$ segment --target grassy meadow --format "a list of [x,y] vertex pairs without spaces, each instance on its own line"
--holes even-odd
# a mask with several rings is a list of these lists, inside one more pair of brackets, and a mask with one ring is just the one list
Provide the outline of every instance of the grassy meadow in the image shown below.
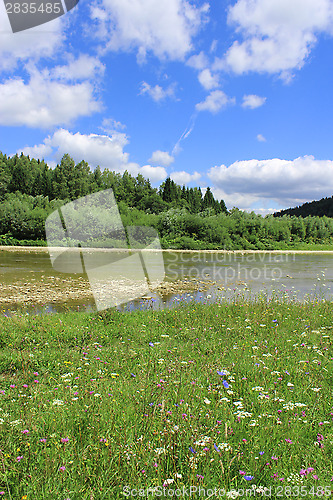
[[[2,316],[0,320],[0,498],[8,500],[40,499],[81,500],[123,499],[131,496],[150,498],[188,497],[190,486],[193,498],[199,498],[199,491],[217,489],[220,498],[244,498],[246,489],[261,498],[309,498],[330,496],[333,483],[333,378],[332,374],[333,304],[325,301],[298,303],[262,297],[250,302],[243,300],[210,304],[192,304],[166,310],[123,313],[113,310],[100,313],[79,313]],[[201,498],[218,498],[210,492]]]

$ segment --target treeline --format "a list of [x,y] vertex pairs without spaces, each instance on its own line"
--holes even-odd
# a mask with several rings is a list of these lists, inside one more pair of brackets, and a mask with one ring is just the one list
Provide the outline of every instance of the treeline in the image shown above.
[[[203,197],[200,188],[188,188],[179,186],[169,178],[157,188],[153,188],[148,180],[140,175],[133,177],[127,172],[121,174],[97,168],[92,172],[85,161],[76,164],[69,155],[64,155],[59,165],[52,169],[43,161],[32,159],[22,154],[10,158],[0,153],[0,244],[36,244],[45,245],[45,230],[44,226],[47,216],[63,204],[94,192],[113,188],[124,226],[151,226],[158,230],[163,248],[196,249],[276,249],[295,248],[299,243],[328,244],[333,243],[333,219],[326,217],[300,217],[285,215],[276,218],[272,215],[263,217],[254,213],[243,212],[235,208],[228,212],[224,202],[216,200],[208,187]],[[84,224],[80,214],[76,214],[80,225]]]
[[333,217],[333,197],[325,197],[318,201],[307,202],[301,205],[294,208],[285,209],[275,213],[274,216],[279,217],[286,215],[301,217],[316,216],[323,217],[321,216]]
[[32,159],[22,154],[8,157],[0,152],[0,200],[4,198],[6,194],[17,192],[35,197],[40,196],[46,197],[51,201],[57,199],[67,202],[101,190],[112,188],[117,202],[124,201],[127,206],[133,207],[152,213],[159,213],[172,208],[185,208],[192,213],[198,213],[210,207],[216,214],[227,211],[224,201],[216,201],[209,187],[203,196],[200,188],[181,187],[168,177],[158,189],[151,186],[150,181],[146,179],[140,174],[135,178],[126,171],[122,175],[106,169],[102,172],[98,166],[93,172],[86,161],[82,161],[76,164],[68,154],[64,155],[60,163],[53,170],[43,161]]

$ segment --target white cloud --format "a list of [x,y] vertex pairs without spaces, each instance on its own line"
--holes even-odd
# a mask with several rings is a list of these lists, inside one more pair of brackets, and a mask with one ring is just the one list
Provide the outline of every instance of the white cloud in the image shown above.
[[244,95],[243,98],[242,107],[246,108],[253,109],[260,107],[265,104],[266,100],[266,97],[261,97],[256,95],[250,94],[252,95]]
[[148,165],[141,167],[136,163],[129,161],[129,154],[123,151],[128,142],[128,137],[123,133],[115,132],[110,136],[105,135],[73,133],[65,129],[59,129],[53,134],[44,139],[43,143],[32,147],[26,147],[19,151],[34,157],[44,158],[51,164],[59,162],[64,154],[68,153],[73,159],[77,163],[84,159],[94,169],[98,164],[102,170],[106,168],[110,170],[122,173],[126,170],[134,176],[138,175],[139,173],[155,182],[163,180],[168,175],[163,167],[155,167]]
[[209,111],[213,113],[217,113],[218,112],[229,104],[235,104],[235,98],[229,98],[223,91],[219,90],[215,90],[208,95],[205,100],[197,104],[196,105],[196,111]]
[[210,90],[215,88],[219,86],[219,80],[218,75],[212,75],[211,71],[207,68],[200,72],[198,77],[199,81],[203,87],[207,90]]
[[34,72],[27,84],[21,78],[9,79],[0,85],[0,124],[7,126],[19,126],[24,125],[29,127],[46,128],[62,124],[67,124],[79,117],[88,116],[101,109],[101,104],[94,98],[92,85],[88,82],[78,83],[74,85],[69,85],[48,79],[45,75]]
[[255,203],[265,206],[273,200],[281,207],[291,207],[309,201],[332,195],[333,185],[333,160],[317,160],[312,156],[304,156],[291,161],[278,159],[238,161],[228,167],[224,165],[214,167],[208,171],[208,176],[214,184],[214,188],[225,201],[228,207],[237,206],[244,209]]
[[242,36],[243,40],[236,40],[229,49],[223,59],[216,61],[215,68],[224,69],[230,69],[237,74],[241,74],[252,71],[258,72],[277,73],[286,79],[290,78],[293,70],[301,68],[304,64],[311,50],[317,41],[317,35],[321,33],[333,33],[333,4],[331,0],[239,0],[228,10],[228,21],[230,25],[235,26],[237,33]]
[[148,94],[155,102],[159,102],[164,100],[167,98],[174,98],[175,96],[175,86],[176,85],[172,84],[168,87],[164,89],[160,86],[156,85],[153,87],[147,83],[146,82],[142,82],[140,90],[140,95]]
[[105,132],[110,135],[116,131],[125,130],[127,126],[123,124],[119,121],[114,120],[116,119],[110,118],[104,118],[102,122],[102,127],[98,127]]
[[94,79],[98,76],[103,74],[105,70],[105,66],[102,64],[98,58],[90,56],[86,54],[81,54],[75,61],[73,57],[71,57],[67,65],[54,67],[51,73],[54,79],[73,80],[90,79]]
[[261,134],[258,134],[257,136],[257,140],[260,142],[266,142],[266,138]]
[[199,54],[191,56],[187,61],[187,65],[194,68],[198,70],[202,70],[207,67],[209,62],[207,57],[202,50]]
[[172,156],[167,152],[159,150],[153,152],[152,156],[149,160],[152,164],[157,165],[161,165],[167,167],[171,165],[174,161],[174,157]]
[[98,33],[104,40],[106,49],[117,51],[121,50],[126,51],[137,50],[139,62],[144,62],[147,53],[151,53],[160,58],[167,58],[173,60],[183,60],[185,56],[193,48],[192,40],[203,24],[209,8],[208,2],[198,7],[193,5],[187,0],[101,0],[99,5],[94,5],[91,10],[91,16],[98,24]]
[[58,18],[43,25],[24,31],[13,34],[10,25],[5,9],[4,3],[0,2],[0,66],[0,70],[14,70],[19,61],[25,61],[29,59],[37,60],[43,57],[51,57],[61,46],[64,38],[62,31],[64,23],[63,18]]
[[179,172],[174,172],[170,175],[171,179],[175,181],[176,183],[180,185],[184,185],[197,181],[201,178],[201,174],[195,171],[193,174],[183,171],[177,171]]
[[152,183],[160,182],[164,180],[167,176],[167,173],[164,167],[158,166],[145,165],[138,169],[138,173],[140,173],[145,177],[149,179]]

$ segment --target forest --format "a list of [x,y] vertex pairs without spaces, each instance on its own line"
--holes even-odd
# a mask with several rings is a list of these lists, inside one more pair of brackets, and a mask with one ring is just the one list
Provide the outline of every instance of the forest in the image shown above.
[[76,164],[68,154],[64,155],[60,163],[53,170],[44,161],[36,160],[22,154],[9,157],[0,152],[0,245],[46,245],[45,236],[45,219],[56,209],[72,200],[103,190],[112,188],[125,227],[130,226],[152,226],[159,232],[162,248],[195,249],[273,249],[296,248],[300,243],[330,245],[333,241],[333,220],[322,213],[320,217],[312,215],[298,217],[294,214],[280,213],[263,217],[254,213],[244,212],[236,208],[228,210],[223,200],[216,201],[209,187],[202,195],[201,188],[180,186],[168,177],[158,188],[152,187],[150,181],[141,175],[134,177],[126,171],[121,174],[106,169],[102,171],[99,167],[92,171],[85,160]]
[[279,217],[286,215],[302,217],[313,216],[317,216],[321,217],[324,216],[333,217],[333,197],[326,197],[317,201],[307,202],[301,205],[294,208],[285,209],[278,212],[273,215]]

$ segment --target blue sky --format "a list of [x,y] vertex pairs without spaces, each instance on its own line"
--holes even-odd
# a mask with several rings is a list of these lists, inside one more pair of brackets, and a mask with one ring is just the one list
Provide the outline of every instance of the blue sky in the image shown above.
[[23,152],[55,166],[67,152],[77,161],[87,160],[92,169],[98,166],[135,175],[141,173],[157,186],[169,175],[180,185],[210,187],[217,199],[224,199],[229,210],[234,206],[264,214],[315,199],[333,195],[333,96],[333,0],[99,0],[90,2],[83,0],[64,16],[41,26],[12,35],[2,2],[0,8],[0,150],[8,155]]

